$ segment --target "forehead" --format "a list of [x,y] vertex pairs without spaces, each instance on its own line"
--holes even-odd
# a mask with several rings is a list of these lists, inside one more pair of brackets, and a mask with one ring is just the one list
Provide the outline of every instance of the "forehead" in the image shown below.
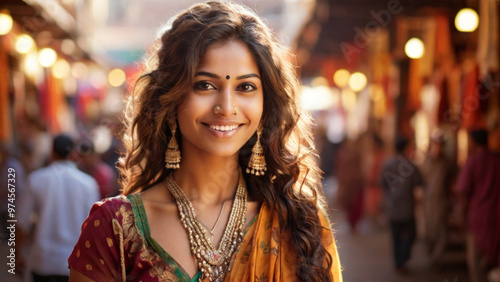
[[234,39],[229,41],[217,42],[209,46],[201,59],[198,67],[198,71],[207,71],[221,76],[230,75],[239,75],[251,73],[259,74],[257,63],[252,53],[246,44],[240,41]]

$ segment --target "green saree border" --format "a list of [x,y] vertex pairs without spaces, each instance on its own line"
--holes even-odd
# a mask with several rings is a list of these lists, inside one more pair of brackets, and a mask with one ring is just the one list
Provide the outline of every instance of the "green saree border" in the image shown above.
[[183,270],[173,257],[168,254],[157,242],[157,241],[152,238],[147,217],[142,199],[139,194],[129,194],[127,197],[131,204],[135,218],[137,227],[139,231],[143,236],[156,253],[159,254],[163,261],[169,265],[173,269],[176,276],[182,281],[189,281],[191,282],[198,281],[201,276],[201,272],[199,272],[191,279]]
[[[134,215],[138,232],[145,238],[147,242],[156,253],[159,254],[163,261],[169,265],[174,271],[176,276],[182,281],[187,281],[191,282],[198,281],[201,277],[201,270],[191,279],[189,277],[183,270],[174,258],[167,253],[158,243],[156,240],[151,237],[151,233],[146,213],[142,199],[139,194],[128,194],[127,197],[131,205]],[[260,208],[257,214],[246,227],[244,231],[244,237],[246,237],[247,233],[255,222],[256,222],[260,213]]]

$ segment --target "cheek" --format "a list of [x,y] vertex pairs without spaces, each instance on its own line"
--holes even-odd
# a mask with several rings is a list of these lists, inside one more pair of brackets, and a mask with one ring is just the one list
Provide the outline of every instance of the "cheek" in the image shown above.
[[244,110],[245,110],[247,117],[253,123],[259,123],[263,113],[263,95],[258,96],[253,99],[249,99],[244,101],[239,105],[242,105]]
[[177,111],[177,116],[179,121],[185,123],[196,122],[196,119],[208,111],[210,111],[210,103],[204,100],[193,96],[194,95],[189,95],[183,103],[179,107]]
[[199,114],[199,106],[195,99],[191,99],[188,97],[179,107],[177,111],[177,117],[179,126],[178,131],[179,129],[181,133],[185,134],[192,131],[193,123],[194,125]]

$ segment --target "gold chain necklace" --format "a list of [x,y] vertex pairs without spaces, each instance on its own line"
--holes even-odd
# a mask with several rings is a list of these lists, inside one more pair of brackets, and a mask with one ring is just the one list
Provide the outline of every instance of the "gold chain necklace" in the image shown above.
[[202,273],[201,279],[207,279],[210,281],[222,281],[227,273],[231,271],[230,266],[230,261],[232,256],[237,250],[242,240],[243,236],[242,230],[244,225],[247,206],[247,199],[248,195],[244,178],[240,168],[238,185],[235,197],[231,209],[230,216],[218,248],[214,244],[211,238],[207,233],[208,231],[197,217],[192,204],[184,192],[175,182],[171,173],[164,181],[166,186],[175,199],[178,208],[180,219],[188,235],[190,243],[191,251],[195,258]]
[[212,229],[209,229],[202,221],[197,218],[200,222],[205,228],[206,229],[211,233],[212,237],[215,235],[213,233],[217,226],[221,217],[222,213],[224,209],[225,205],[226,202],[224,201],[216,221]]

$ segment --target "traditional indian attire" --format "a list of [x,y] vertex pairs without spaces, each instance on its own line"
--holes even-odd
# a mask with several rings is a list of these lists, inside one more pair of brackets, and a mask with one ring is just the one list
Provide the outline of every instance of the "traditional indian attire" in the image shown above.
[[[151,236],[146,214],[140,194],[131,194],[127,196],[122,195],[107,199],[94,205],[89,216],[82,226],[82,232],[78,242],[68,260],[69,267],[96,281],[200,281],[201,271],[191,279],[179,265]],[[295,280],[295,252],[285,244],[288,234],[282,234],[280,230],[278,214],[264,203],[261,208],[259,214],[255,217],[244,231],[244,237],[238,252],[231,258],[231,272],[226,274],[225,281],[290,281]],[[327,217],[320,213],[320,220],[323,227],[322,240],[325,247],[332,257],[332,266],[331,271],[334,281],[342,281],[339,259],[335,243]]]
[[500,239],[496,230],[500,224],[499,202],[500,200],[500,155],[489,151],[485,148],[481,148],[479,151],[469,156],[466,163],[460,173],[457,182],[457,190],[468,201],[467,206],[467,248],[469,268],[470,268],[471,281],[483,281],[485,274],[479,262],[484,259],[487,265],[494,266],[498,264],[500,244]]

